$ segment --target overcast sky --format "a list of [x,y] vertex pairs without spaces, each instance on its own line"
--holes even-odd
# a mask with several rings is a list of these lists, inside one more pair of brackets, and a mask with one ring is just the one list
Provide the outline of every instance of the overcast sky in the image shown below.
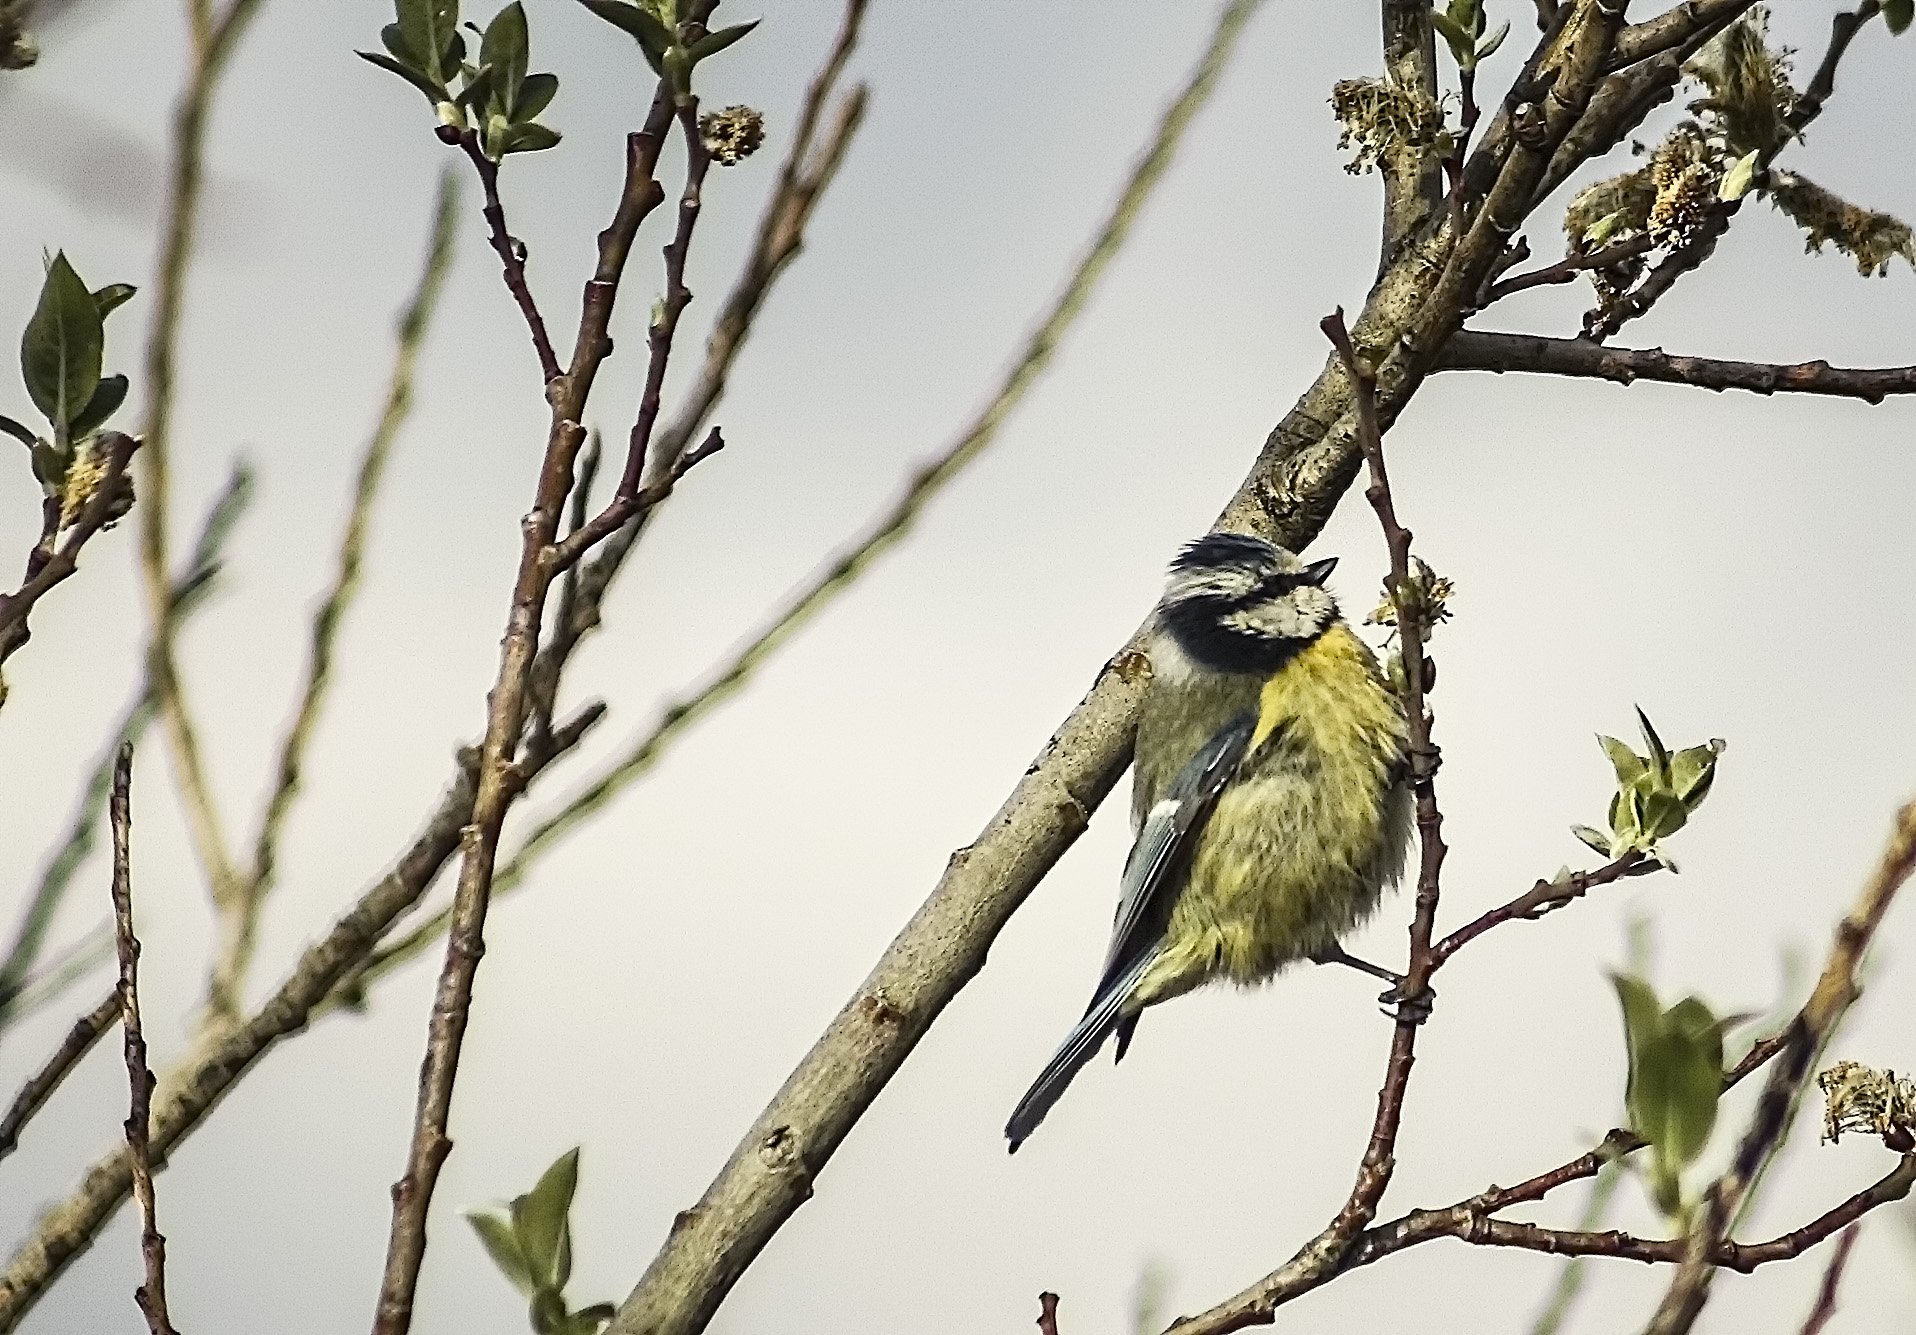
[[[423,1335],[524,1330],[523,1309],[454,1211],[521,1192],[561,1149],[584,1145],[573,1296],[619,1298],[778,1084],[1153,600],[1165,558],[1210,521],[1324,354],[1318,318],[1360,304],[1374,265],[1378,183],[1341,172],[1329,85],[1378,68],[1374,7],[1271,0],[1050,377],[914,534],[600,823],[566,843],[492,920],[415,1328]],[[1392,1213],[1526,1177],[1582,1151],[1620,1114],[1623,1051],[1609,982],[1633,914],[1655,922],[1657,982],[1734,1012],[1775,1005],[1792,954],[1813,968],[1916,782],[1910,527],[1916,406],[1459,374],[1425,387],[1390,439],[1399,510],[1459,593],[1436,643],[1449,924],[1587,857],[1566,827],[1601,820],[1610,774],[1592,733],[1628,735],[1639,703],[1673,743],[1729,739],[1710,805],[1670,846],[1684,872],[1608,890],[1545,922],[1503,928],[1447,968],[1406,1114]],[[1094,1065],[1015,1160],[1003,1154],[1003,1118],[1085,1001],[1129,832],[1115,800],[1048,878],[720,1313],[715,1332],[1026,1331],[1043,1287],[1062,1293],[1068,1335],[1117,1331],[1146,1266],[1168,1275],[1165,1315],[1206,1307],[1271,1269],[1337,1209],[1361,1152],[1390,1034],[1365,979],[1309,970],[1254,993],[1205,992],[1153,1013],[1125,1066]],[[1211,4],[876,3],[854,70],[874,87],[870,118],[717,414],[730,445],[671,502],[569,687],[614,706],[589,754],[609,755],[894,491],[982,400],[1064,274],[1210,30]],[[385,387],[393,314],[416,273],[442,147],[421,98],[350,54],[376,45],[385,3],[267,3],[217,104],[204,247],[189,300],[175,448],[177,544],[240,451],[261,468],[260,498],[233,544],[227,594],[188,634],[184,655],[229,827],[249,830],[302,664],[309,603],[326,581],[356,457]],[[410,837],[481,721],[545,419],[534,363],[469,191],[460,251],[386,494],[253,981],[256,998]],[[176,1155],[159,1184],[175,1321],[187,1332],[360,1330],[369,1319],[407,1135],[434,965],[422,964],[271,1054]],[[0,327],[25,322],[46,248],[64,248],[88,281],[149,284],[169,111],[185,57],[177,5],[93,0],[48,34],[42,66],[0,85]],[[0,901],[25,893],[136,673],[142,626],[130,522],[91,545],[81,575],[39,608],[0,726],[8,842]],[[1865,280],[1757,203],[1708,263],[1620,341],[1691,353],[1871,365],[1916,361],[1916,276]],[[511,161],[503,188],[539,294],[568,345],[579,284],[616,192],[619,136],[641,116],[649,81],[631,44],[569,0],[529,0],[535,67],[558,70],[560,150]],[[748,236],[838,5],[802,0],[701,72],[708,101],[764,107],[771,147],[708,186],[683,347],[692,352]],[[1284,1314],[1280,1329],[1387,1330],[1520,1331],[1557,1270],[1548,1258],[1437,1243],[1349,1277]],[[162,1064],[181,1052],[208,945],[208,916],[156,736],[139,765],[136,837],[150,1039]],[[1860,37],[1829,109],[1789,165],[1868,204],[1916,217],[1906,104],[1916,37]],[[54,1100],[1,1171],[0,1232],[15,1238],[118,1133],[126,1086],[109,1041]],[[124,1212],[31,1315],[27,1332],[138,1332],[136,1227]],[[1815,1144],[1815,1101],[1747,1236],[1792,1228],[1888,1169],[1880,1143]],[[1866,1225],[1835,1333],[1905,1332],[1916,1318],[1913,1216],[1886,1209]],[[1887,923],[1872,984],[1836,1055],[1910,1069],[1915,905]],[[1795,1331],[1823,1255],[1721,1282],[1705,1330]],[[630,420],[666,210],[640,239],[616,355],[593,400],[610,431]],[[1355,496],[1314,549],[1343,557],[1333,586],[1354,613],[1372,605],[1387,553]],[[1602,1263],[1574,1331],[1635,1329],[1668,1274]],[[1500,304],[1494,325],[1569,334],[1588,294],[1556,288]],[[0,1043],[9,1090],[106,979]],[[38,505],[22,459],[0,491],[0,552],[29,546]],[[112,321],[108,366],[138,375],[146,292]],[[105,917],[106,867],[91,866],[59,926],[69,940]],[[1815,63],[1830,6],[1793,3],[1777,27]],[[1408,905],[1398,901],[1353,946],[1400,959]],[[1624,1185],[1619,1224],[1656,1233],[1640,1187]],[[1570,1191],[1525,1217],[1569,1224],[1584,1198]],[[1518,35],[1484,75],[1500,89],[1527,43]],[[25,394],[0,376],[0,410],[21,416]],[[1559,253],[1546,207],[1531,247]],[[1527,33],[1529,5],[1492,0]]]

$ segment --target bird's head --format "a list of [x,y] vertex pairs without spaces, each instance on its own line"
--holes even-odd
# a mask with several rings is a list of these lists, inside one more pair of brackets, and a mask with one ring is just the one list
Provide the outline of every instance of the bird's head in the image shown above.
[[1160,624],[1189,658],[1202,667],[1225,672],[1271,672],[1334,624],[1339,614],[1334,597],[1322,586],[1337,562],[1333,557],[1306,564],[1291,552],[1249,535],[1212,532],[1189,545],[1173,560],[1158,610]]

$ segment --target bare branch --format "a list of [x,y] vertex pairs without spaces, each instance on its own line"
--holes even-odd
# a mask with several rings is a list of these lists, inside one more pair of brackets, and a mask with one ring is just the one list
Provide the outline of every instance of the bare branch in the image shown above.
[[1589,890],[1627,878],[1653,873],[1661,868],[1661,864],[1646,860],[1640,852],[1632,851],[1592,872],[1574,874],[1564,881],[1538,880],[1530,890],[1447,935],[1431,949],[1439,967],[1460,949],[1493,927],[1516,920],[1534,920],[1574,902]]
[[25,1083],[0,1123],[0,1160],[10,1155],[17,1146],[19,1134],[121,1013],[121,1002],[117,987],[90,1011],[75,1021],[59,1046],[37,1073]]
[[[805,229],[823,193],[833,180],[865,111],[867,92],[861,84],[843,98],[822,143],[813,145],[827,105],[858,40],[868,0],[848,0],[839,31],[802,104],[790,145],[752,246],[714,324],[699,375],[676,417],[659,434],[650,451],[650,483],[670,474],[722,398],[732,367],[776,281],[801,250]],[[532,692],[535,729],[554,712],[559,673],[580,640],[599,624],[603,599],[643,531],[650,511],[633,516],[582,569],[568,566],[568,594],[562,598],[561,613],[535,663]],[[585,522],[582,518],[571,527],[575,533]]]
[[[584,434],[581,424],[597,370],[611,350],[610,320],[624,268],[641,222],[664,198],[655,170],[675,113],[684,129],[690,156],[678,230],[667,250],[667,310],[676,312],[690,299],[683,285],[685,253],[698,209],[699,184],[709,161],[697,131],[697,98],[674,94],[669,80],[661,75],[643,129],[628,136],[625,182],[612,221],[600,234],[597,265],[585,288],[573,354],[566,372],[548,385],[550,422],[531,510],[522,523],[521,547],[496,679],[490,692],[471,820],[462,837],[462,854],[447,951],[434,999],[405,1171],[394,1186],[392,1224],[374,1323],[375,1335],[404,1335],[410,1328],[432,1194],[451,1143],[446,1131],[480,957],[500,833],[521,785],[514,782],[516,758],[529,716],[532,669],[551,585],[560,573],[550,560]],[[646,392],[633,433],[620,498],[631,494],[646,450],[676,318],[654,317]],[[702,23],[716,0],[695,0],[683,16],[686,23]]]
[[220,939],[209,984],[208,1013],[229,1022],[241,1013],[244,982],[255,952],[260,916],[277,874],[276,853],[283,826],[299,793],[305,755],[326,698],[339,628],[358,591],[370,518],[393,446],[410,413],[415,366],[453,257],[458,200],[457,177],[449,171],[441,174],[424,268],[398,324],[393,366],[382,413],[361,457],[347,521],[340,541],[333,582],[313,616],[307,672],[291,723],[281,745],[275,780],[256,833],[252,862],[238,895],[219,913]]
[[[204,1035],[188,1059],[160,1082],[152,1109],[152,1152],[163,1158],[193,1131],[252,1066],[286,1038],[304,1030],[322,1002],[348,981],[381,937],[416,904],[455,851],[473,812],[477,755],[468,750],[437,809],[388,873],[366,890],[321,939],[307,948],[281,986],[243,1023],[216,1034]],[[88,1246],[131,1191],[130,1156],[124,1145],[91,1164],[69,1195],[44,1211],[0,1274],[0,1330],[12,1330],[48,1287]],[[554,730],[551,749],[529,750],[506,775],[507,787],[516,794],[551,762],[574,747],[603,715],[602,706],[591,706],[565,727]]]
[[1060,1300],[1057,1294],[1047,1291],[1039,1295],[1041,1310],[1036,1323],[1041,1335],[1060,1335],[1057,1319],[1057,1308]]
[[140,1214],[145,1281],[134,1294],[152,1335],[176,1335],[168,1313],[165,1286],[165,1239],[158,1231],[150,1142],[151,1101],[155,1082],[148,1065],[138,1000],[137,979],[140,945],[134,930],[130,864],[130,793],[133,747],[123,743],[115,769],[109,812],[113,846],[112,897],[119,968],[116,998],[124,1031],[125,1059],[130,1087],[130,1110],[125,1126],[134,1195]]
[[[24,996],[55,916],[79,869],[91,852],[107,802],[119,745],[138,741],[157,711],[156,684],[149,670],[139,694],[120,719],[84,787],[66,837],[48,862],[25,908],[0,973],[0,1031],[21,1017]],[[175,582],[171,617],[180,624],[202,607],[216,586],[223,546],[251,496],[252,474],[244,462],[238,462],[205,518],[186,572]]]
[[193,61],[172,124],[172,165],[146,350],[140,488],[141,563],[153,640],[149,661],[192,843],[217,907],[231,902],[239,892],[239,876],[229,850],[179,673],[175,645],[177,625],[170,615],[173,585],[169,555],[171,435],[179,339],[203,182],[206,138],[214,97],[233,50],[262,5],[262,0],[231,0],[216,12],[212,0],[194,0]]
[[1719,31],[1751,8],[1755,0],[1685,0],[1670,9],[1648,20],[1626,26],[1618,35],[1612,69],[1619,69],[1636,64],[1658,54],[1694,43],[1698,37]]
[[490,243],[502,262],[502,279],[523,315],[532,339],[545,384],[549,384],[563,373],[546,326],[527,281],[525,269],[525,244],[510,233],[498,189],[499,164],[487,156],[474,129],[441,124],[436,132],[442,141],[460,147],[470,159],[480,179],[484,195],[483,215],[488,223]]
[[1916,393],[1916,366],[1881,368],[1837,368],[1821,360],[1792,364],[1755,363],[1667,354],[1661,348],[1637,349],[1614,348],[1585,339],[1565,339],[1503,332],[1464,330],[1453,336],[1439,357],[1438,369],[1539,373],[1609,380],[1626,385],[1640,379],[1717,390],[1738,389],[1765,395],[1788,392],[1855,398],[1875,405],[1887,396]]
[[1852,1225],[1843,1232],[1825,1270],[1814,1307],[1805,1322],[1801,1335],[1820,1335],[1835,1314],[1837,1294],[1842,1276],[1860,1232],[1860,1223]]
[[[1693,1227],[1682,1267],[1646,1330],[1646,1335],[1686,1335],[1705,1305],[1714,1271],[1711,1256],[1719,1249],[1780,1140],[1819,1052],[1861,990],[1858,974],[1871,940],[1899,889],[1916,868],[1916,805],[1914,801],[1898,813],[1888,846],[1873,877],[1837,929],[1828,959],[1814,992],[1795,1020],[1729,1168],[1711,1185]],[[1906,1194],[1916,1169],[1916,1156],[1905,1156],[1901,1193]]]

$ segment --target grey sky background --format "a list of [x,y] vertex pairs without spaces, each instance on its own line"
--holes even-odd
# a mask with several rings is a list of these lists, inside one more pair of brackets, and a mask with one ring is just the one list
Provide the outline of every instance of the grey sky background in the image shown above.
[[[914,535],[602,822],[566,844],[491,922],[416,1330],[521,1331],[524,1311],[454,1211],[520,1192],[559,1151],[584,1145],[573,1290],[580,1303],[621,1296],[771,1093],[1152,601],[1165,558],[1208,523],[1324,354],[1317,318],[1360,303],[1375,261],[1376,179],[1343,174],[1326,97],[1333,80],[1377,69],[1374,7],[1272,0],[1050,377]],[[1623,1049],[1609,982],[1633,914],[1655,921],[1657,984],[1733,1012],[1775,1005],[1792,955],[1812,971],[1916,778],[1909,528],[1916,406],[1452,374],[1425,387],[1390,439],[1399,509],[1459,594],[1435,645],[1452,925],[1585,855],[1565,827],[1601,819],[1610,774],[1592,732],[1629,736],[1640,703],[1672,743],[1728,738],[1716,794],[1670,848],[1685,869],[1495,933],[1446,969],[1409,1104],[1391,1212],[1527,1177],[1587,1147],[1620,1113]],[[1144,1266],[1169,1274],[1165,1315],[1210,1305],[1280,1263],[1341,1201],[1362,1148],[1390,1034],[1364,979],[1306,970],[1255,993],[1205,992],[1153,1013],[1123,1068],[1094,1065],[1015,1160],[1003,1154],[1003,1116],[1084,1003],[1129,832],[1115,800],[1042,886],[723,1309],[714,1331],[1025,1331],[1052,1287],[1071,1335],[1119,1329]],[[872,114],[717,414],[731,445],[672,500],[571,682],[614,705],[588,755],[609,755],[887,498],[981,400],[1062,277],[1208,33],[1213,6],[878,2],[854,70],[873,84]],[[229,826],[249,831],[304,658],[309,603],[328,578],[355,459],[385,389],[394,313],[417,270],[441,147],[417,95],[349,54],[376,45],[385,3],[267,4],[218,103],[204,248],[189,302],[176,447],[178,544],[240,451],[261,468],[260,499],[232,545],[227,594],[193,626],[184,653]],[[402,848],[441,790],[454,745],[478,734],[544,421],[535,365],[468,191],[458,259],[371,542],[371,571],[284,853],[254,995]],[[271,1054],[182,1148],[158,1183],[175,1319],[185,1331],[353,1331],[368,1322],[411,1114],[435,956]],[[16,331],[32,306],[42,248],[63,247],[88,281],[150,283],[161,159],[184,51],[176,5],[101,3],[97,20],[50,34],[42,67],[2,86],[0,327]],[[82,575],[39,609],[0,727],[9,849],[0,897],[24,895],[136,673],[143,627],[130,523],[90,546]],[[1762,204],[1744,210],[1716,257],[1619,342],[1705,354],[1871,365],[1912,361],[1912,273],[1864,280]],[[569,342],[580,282],[648,85],[632,44],[566,0],[529,0],[535,67],[559,71],[560,150],[510,162],[504,191],[548,317]],[[744,100],[767,110],[768,151],[708,185],[678,370],[692,368],[839,6],[768,5],[761,31],[701,72],[708,106]],[[1523,1330],[1555,1262],[1440,1243],[1395,1257],[1286,1309],[1280,1329]],[[135,839],[149,1033],[160,1063],[182,1050],[209,925],[156,733],[138,768]],[[1905,102],[1916,41],[1869,28],[1794,168],[1867,204],[1916,217]],[[0,1233],[13,1239],[119,1134],[126,1080],[107,1043],[61,1092],[0,1172]],[[137,1238],[125,1212],[27,1320],[27,1332],[136,1332]],[[1879,1143],[1815,1144],[1813,1105],[1746,1235],[1794,1227],[1887,1169]],[[1834,1332],[1904,1332],[1916,1316],[1916,1214],[1871,1216]],[[1909,1069],[1913,908],[1902,904],[1886,926],[1872,984],[1836,1055]],[[1808,1308],[1824,1257],[1723,1279],[1702,1330],[1795,1331]],[[630,422],[665,213],[643,234],[596,406],[610,433]],[[1353,615],[1372,606],[1387,554],[1356,496],[1320,540]],[[1635,1329],[1668,1275],[1599,1263],[1574,1331]],[[105,983],[105,975],[0,1044],[10,1090]],[[1584,289],[1512,298],[1485,325],[1572,333]],[[30,545],[37,497],[21,459],[0,492],[0,552]],[[1814,65],[1831,7],[1790,0],[1775,26]],[[112,320],[108,366],[138,376],[146,293]],[[60,926],[69,939],[106,917],[106,866],[95,863]],[[1409,905],[1398,900],[1353,947],[1397,959]],[[1638,1185],[1624,1185],[1620,1225],[1657,1232]],[[1533,1217],[1567,1224],[1583,1199],[1570,1192]],[[1522,33],[1485,73],[1501,89]],[[26,405],[9,371],[0,412]]]

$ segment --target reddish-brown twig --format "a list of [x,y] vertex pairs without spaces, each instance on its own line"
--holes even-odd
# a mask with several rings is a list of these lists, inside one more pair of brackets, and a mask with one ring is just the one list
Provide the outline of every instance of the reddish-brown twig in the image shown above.
[[1792,364],[1758,363],[1670,354],[1659,348],[1635,349],[1613,347],[1581,338],[1569,339],[1495,331],[1463,330],[1452,336],[1440,354],[1436,369],[1550,374],[1582,378],[1600,378],[1627,385],[1642,380],[1685,385],[1716,391],[1736,389],[1760,394],[1801,393],[1854,398],[1874,404],[1889,396],[1916,393],[1916,366],[1876,368],[1836,368],[1821,360]]
[[133,748],[130,742],[122,744],[114,773],[108,814],[112,833],[112,873],[111,892],[119,969],[116,997],[124,1031],[125,1060],[130,1084],[130,1110],[124,1126],[131,1164],[133,1194],[139,1211],[145,1280],[134,1294],[152,1335],[176,1335],[168,1311],[165,1286],[165,1237],[158,1231],[150,1141],[150,1112],[154,1084],[141,1025],[137,979],[140,944],[134,930],[130,866],[130,791]]
[[1602,269],[1648,253],[1656,245],[1647,232],[1593,253],[1572,255],[1556,263],[1498,281],[1489,287],[1483,305],[1488,305],[1517,292],[1544,285],[1570,283],[1586,271]]
[[1450,933],[1431,948],[1438,968],[1460,949],[1485,932],[1503,923],[1518,920],[1535,920],[1580,898],[1589,890],[1630,877],[1652,873],[1660,868],[1660,864],[1646,860],[1642,854],[1632,851],[1594,871],[1576,873],[1563,881],[1538,880],[1529,891]]
[[502,279],[519,308],[529,329],[544,382],[549,384],[563,373],[548,333],[547,326],[530,289],[525,270],[526,251],[524,243],[510,233],[498,188],[499,165],[486,154],[476,130],[441,124],[435,132],[443,142],[460,147],[470,159],[481,182],[485,200],[483,214],[488,224],[490,243],[502,262]]
[[1041,1335],[1060,1335],[1057,1319],[1057,1309],[1060,1299],[1056,1293],[1046,1291],[1039,1295],[1041,1310],[1036,1322]]
[[1840,1237],[1824,1273],[1815,1303],[1802,1328],[1801,1335],[1820,1335],[1835,1313],[1837,1296],[1842,1276],[1860,1232],[1861,1224],[1857,1223],[1849,1226]]

